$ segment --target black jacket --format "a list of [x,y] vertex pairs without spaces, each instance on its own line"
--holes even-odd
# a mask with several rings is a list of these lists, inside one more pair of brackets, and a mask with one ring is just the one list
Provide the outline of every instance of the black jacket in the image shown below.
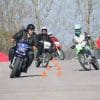
[[18,42],[22,40],[28,42],[31,47],[34,46],[38,47],[37,46],[37,36],[35,32],[34,32],[32,36],[28,38],[27,33],[27,31],[26,30],[22,30],[20,31],[13,36],[12,38],[15,39],[16,42]]
[[38,41],[45,41],[52,42],[49,35],[47,34],[42,34],[42,33],[38,35]]
[[46,41],[51,43],[51,48],[53,45],[53,44],[49,35],[48,34],[44,34],[40,33],[39,35],[38,33],[38,49],[42,48],[43,50],[43,44],[40,43],[40,41]]

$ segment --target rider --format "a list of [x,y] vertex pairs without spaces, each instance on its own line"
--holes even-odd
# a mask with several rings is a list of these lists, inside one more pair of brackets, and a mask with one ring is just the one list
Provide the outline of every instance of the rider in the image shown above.
[[[44,49],[43,45],[44,46],[42,43],[39,42],[42,41],[50,42],[52,47],[52,43],[50,36],[49,36],[47,27],[43,27],[41,28],[41,32],[42,33],[38,34],[38,47],[37,60],[38,60],[40,55],[43,53]],[[51,53],[51,50],[50,51]],[[38,67],[38,66],[37,65],[37,67]]]
[[51,39],[52,43],[52,52],[55,52],[56,50],[55,46],[55,42],[59,41],[56,36],[54,36],[50,31],[48,34]]
[[92,40],[90,36],[87,32],[82,32],[82,28],[80,24],[77,24],[74,26],[75,30],[75,35],[73,40],[74,44],[72,47],[72,48],[76,48],[74,47],[81,43],[84,47],[84,43],[88,43],[89,47],[90,48],[86,48],[84,49],[88,49],[91,53],[94,58],[93,52],[90,47],[91,47],[90,44],[89,40]]
[[[41,32],[42,33],[38,34],[38,41],[46,41],[51,43],[52,45],[52,42],[50,36],[48,35],[48,31],[47,27],[43,27],[41,28]],[[39,43],[37,44],[39,44],[38,48],[39,50],[40,55],[41,54],[43,49],[43,45]]]
[[[29,66],[30,66],[34,58],[34,56],[33,51],[36,50],[37,46],[37,36],[35,32],[34,33],[35,29],[35,26],[32,24],[28,24],[26,29],[21,30],[13,36],[11,40],[12,42],[16,42],[16,44],[20,41],[24,41],[28,42],[30,46],[30,47],[33,49],[29,50],[28,55],[28,61],[25,71],[26,73]],[[12,61],[15,53],[16,47],[16,45],[10,49],[9,52],[9,61],[10,59],[12,63]],[[12,68],[11,63],[9,67]]]

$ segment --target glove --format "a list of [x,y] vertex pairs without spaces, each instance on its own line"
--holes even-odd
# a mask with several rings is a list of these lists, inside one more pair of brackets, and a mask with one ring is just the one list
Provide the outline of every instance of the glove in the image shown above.
[[75,45],[73,45],[72,44],[71,49],[74,49],[75,47]]

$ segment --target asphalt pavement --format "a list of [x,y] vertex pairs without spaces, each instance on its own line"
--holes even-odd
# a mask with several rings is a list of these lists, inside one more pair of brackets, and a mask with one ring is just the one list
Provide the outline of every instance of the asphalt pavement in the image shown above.
[[58,60],[55,64],[55,62],[52,62],[48,65],[51,67],[45,68],[36,68],[34,65],[34,61],[31,67],[29,68],[28,73],[23,73],[20,78],[16,78],[12,79],[9,77],[11,72],[11,71],[8,66],[9,64],[9,62],[4,63],[0,63],[0,100],[100,100],[100,71],[93,70],[89,71],[84,71],[77,60],[78,59],[75,59],[71,60],[66,60],[62,61]]

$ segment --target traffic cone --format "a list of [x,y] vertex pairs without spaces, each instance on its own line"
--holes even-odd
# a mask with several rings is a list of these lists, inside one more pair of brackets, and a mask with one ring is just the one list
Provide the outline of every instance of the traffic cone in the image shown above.
[[47,77],[48,75],[49,74],[45,71],[43,72],[42,72],[41,76],[43,77]]

